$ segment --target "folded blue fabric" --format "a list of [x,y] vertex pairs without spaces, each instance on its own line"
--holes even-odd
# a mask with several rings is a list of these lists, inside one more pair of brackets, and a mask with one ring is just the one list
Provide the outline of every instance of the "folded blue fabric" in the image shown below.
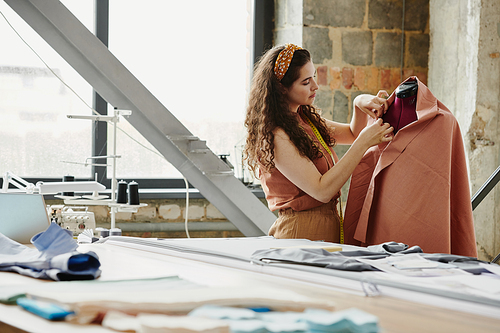
[[100,264],[97,254],[91,251],[85,253],[81,253],[76,250],[78,246],[76,242],[73,238],[67,231],[53,222],[45,231],[34,236],[31,240],[37,249],[34,249],[21,244],[11,239],[0,233],[0,271],[9,271],[36,278],[43,279],[50,279],[58,281],[83,280],[90,280],[99,277],[101,272],[99,268]]
[[72,231],[61,228],[61,227],[55,223],[53,221],[46,230],[37,234],[32,237],[31,241],[38,250],[43,253],[44,256],[51,257],[61,254],[71,252],[76,250],[78,246],[77,242],[73,238]]

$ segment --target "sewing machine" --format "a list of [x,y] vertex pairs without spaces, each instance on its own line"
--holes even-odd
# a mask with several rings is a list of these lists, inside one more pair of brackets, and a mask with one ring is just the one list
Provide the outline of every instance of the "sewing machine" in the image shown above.
[[73,232],[73,236],[77,236],[85,230],[88,229],[96,230],[96,224],[95,220],[94,213],[88,211],[88,207],[69,206],[61,205],[53,205],[47,207],[48,214],[51,221],[56,223],[63,228],[69,230]]

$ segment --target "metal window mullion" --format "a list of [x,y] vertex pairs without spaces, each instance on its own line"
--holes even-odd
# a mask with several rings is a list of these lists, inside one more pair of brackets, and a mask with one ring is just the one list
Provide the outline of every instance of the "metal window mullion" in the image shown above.
[[[94,32],[97,38],[107,47],[109,39],[109,0],[95,0],[94,3]],[[94,122],[92,128],[92,156],[96,156],[107,155],[107,123],[103,122]],[[93,166],[91,168],[91,178],[96,180],[109,188],[112,186],[107,176],[107,167],[103,166]],[[100,114],[107,115],[108,103],[93,89],[93,108]],[[93,161],[97,164],[106,164],[108,159],[97,159]]]

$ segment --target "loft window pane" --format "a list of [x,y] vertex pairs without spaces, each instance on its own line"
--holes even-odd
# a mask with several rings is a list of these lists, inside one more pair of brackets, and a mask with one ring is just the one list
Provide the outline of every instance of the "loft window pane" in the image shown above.
[[[209,148],[216,154],[229,154],[229,160],[235,167],[237,176],[240,169],[241,149],[245,136],[245,130],[243,125],[246,103],[246,94],[249,70],[248,29],[249,14],[246,0],[216,0],[152,1],[110,0],[109,49],[155,96],[159,101],[197,137],[206,141]],[[161,157],[151,152],[118,132],[117,154],[123,156],[117,163],[117,177],[170,178],[179,177],[179,173]],[[126,126],[122,121],[119,125],[138,141],[144,141],[140,134]],[[108,140],[108,154],[111,154],[111,144]],[[108,176],[113,171],[108,167]]]
[[[116,151],[117,155],[122,157],[116,159],[116,170],[118,178],[132,179],[145,178],[183,178],[182,174],[163,157],[135,128],[125,120],[121,119],[118,123]],[[108,125],[108,149],[109,155],[112,155],[112,148],[113,128]],[[108,178],[111,174],[112,170],[110,166],[108,169]],[[110,107],[109,114],[113,112]],[[109,158],[108,165],[112,162]]]
[[[25,22],[4,2],[0,2],[0,10],[5,17],[0,17],[0,33],[3,46],[0,58],[0,89],[2,93],[0,100],[0,174],[10,171],[21,177],[60,177],[69,174],[79,177],[90,177],[90,168],[76,163],[84,163],[91,154],[91,123],[67,119],[67,114],[91,114],[90,109],[80,98],[91,106],[91,87]],[[87,26],[92,26],[93,1],[62,1]]]

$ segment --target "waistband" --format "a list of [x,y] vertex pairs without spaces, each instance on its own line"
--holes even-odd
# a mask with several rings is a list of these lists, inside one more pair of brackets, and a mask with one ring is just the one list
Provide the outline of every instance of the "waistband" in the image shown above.
[[296,211],[291,208],[280,209],[279,211],[279,215],[289,215],[297,213],[309,213],[318,214],[316,213],[329,214],[333,213],[337,214],[338,209],[337,211],[338,200],[340,199],[336,198],[338,199],[332,200],[317,207],[301,211]]

